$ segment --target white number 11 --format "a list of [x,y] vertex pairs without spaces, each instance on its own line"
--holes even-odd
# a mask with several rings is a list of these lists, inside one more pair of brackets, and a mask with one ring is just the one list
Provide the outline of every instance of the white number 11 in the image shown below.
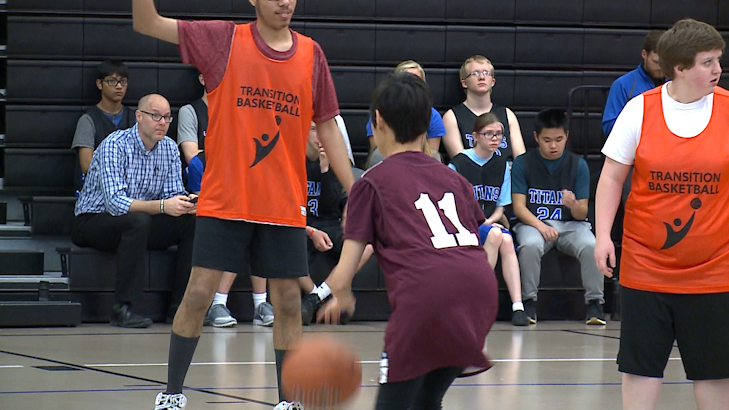
[[477,235],[467,230],[461,223],[457,213],[454,196],[452,192],[446,192],[438,203],[438,207],[441,209],[452,224],[458,231],[455,235],[448,233],[438,212],[428,194],[422,192],[419,198],[414,204],[416,208],[422,211],[428,225],[433,235],[431,239],[433,246],[437,249],[459,246],[478,246],[478,239]]

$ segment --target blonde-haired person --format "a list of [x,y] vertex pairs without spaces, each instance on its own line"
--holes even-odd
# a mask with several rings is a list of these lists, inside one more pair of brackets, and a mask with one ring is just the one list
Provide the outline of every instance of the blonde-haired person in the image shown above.
[[[431,116],[426,138],[427,144],[424,143],[422,149],[426,154],[440,160],[441,158],[438,152],[442,138],[446,132],[441,115],[438,111],[431,107]],[[396,73],[407,72],[416,76],[425,82],[425,73],[423,67],[418,63],[412,60],[406,60],[397,65],[394,71]],[[371,118],[366,126],[370,146],[371,154],[368,163],[368,168],[382,160],[382,155],[376,150],[377,146],[373,137]]]
[[526,326],[530,324],[522,302],[520,270],[511,232],[500,222],[504,213],[504,207],[511,204],[511,177],[510,168],[505,159],[494,154],[504,133],[505,126],[494,113],[485,113],[475,120],[473,133],[477,141],[474,148],[465,150],[453,157],[448,166],[466,178],[473,186],[473,192],[487,220],[479,226],[479,241],[486,253],[489,264],[495,269],[500,255],[502,260],[502,272],[512,303],[512,325],[517,326]]
[[729,220],[726,204],[729,200],[729,144],[725,141],[729,125],[729,92],[717,86],[722,72],[720,62],[726,42],[713,26],[691,19],[678,21],[658,42],[661,70],[671,81],[630,100],[618,117],[603,149],[606,158],[598,185],[596,199],[596,264],[605,276],[612,277],[616,262],[615,248],[610,236],[624,181],[633,165],[632,187],[626,203],[620,272],[622,317],[618,363],[622,378],[623,409],[656,409],[665,369],[674,344],[678,344],[686,377],[691,380],[698,409],[729,409],[729,333],[722,324],[729,306],[729,238],[725,230]]
[[452,157],[459,153],[465,148],[472,148],[474,144],[474,138],[472,134],[474,120],[481,114],[491,112],[504,119],[509,124],[505,128],[503,136],[495,155],[504,156],[506,160],[512,162],[514,158],[526,152],[518,120],[516,116],[510,108],[493,103],[491,95],[496,82],[494,67],[490,60],[481,55],[475,55],[468,58],[462,65],[459,72],[461,85],[466,93],[466,98],[464,102],[446,112],[443,117],[443,121],[446,132],[443,138],[443,144],[449,156]]

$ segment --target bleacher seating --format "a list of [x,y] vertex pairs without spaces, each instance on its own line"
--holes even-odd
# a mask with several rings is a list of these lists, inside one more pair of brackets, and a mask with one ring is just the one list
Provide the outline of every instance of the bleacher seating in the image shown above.
[[[457,73],[464,58],[481,53],[492,60],[496,68],[496,82],[492,99],[516,112],[528,150],[535,146],[532,120],[542,108],[566,108],[568,91],[582,85],[607,85],[639,63],[643,35],[651,28],[665,28],[686,15],[717,25],[729,41],[729,1],[715,0],[699,2],[644,0],[564,0],[558,3],[539,0],[424,0],[415,7],[403,7],[402,0],[350,0],[333,4],[327,0],[299,0],[292,26],[318,41],[327,55],[343,115],[347,125],[358,166],[363,166],[369,146],[364,127],[369,116],[368,103],[375,84],[401,60],[415,59],[424,65],[436,108],[443,113],[465,98]],[[7,38],[6,58],[0,59],[0,89],[6,89],[6,100],[0,99],[0,114],[6,119],[0,133],[5,135],[3,150],[4,192],[11,194],[30,194],[28,213],[33,236],[67,235],[73,200],[71,195],[75,154],[69,149],[76,123],[83,110],[99,100],[94,81],[96,64],[107,57],[125,60],[130,68],[129,88],[124,103],[134,107],[141,96],[156,91],[169,98],[175,116],[180,106],[198,98],[201,92],[194,69],[181,64],[177,47],[133,32],[130,16],[131,1],[109,2],[94,0],[9,0],[7,4],[7,23],[0,38]],[[551,291],[540,295],[541,304],[555,305],[552,316],[581,309],[580,288],[563,275],[575,272],[573,262],[557,254],[545,259],[542,285]],[[248,1],[157,0],[158,9],[167,16],[185,18],[252,20],[256,13]],[[600,113],[593,109],[584,117],[575,117],[571,125],[572,146],[586,147],[591,171],[596,175],[602,160],[598,152],[604,138],[598,125]],[[380,317],[390,311],[382,292],[385,283],[380,276],[361,276],[359,305],[365,317]],[[108,300],[108,289],[95,294],[93,286],[72,294],[73,298],[97,304]],[[109,267],[93,260],[101,256],[70,251],[75,266],[87,264],[105,270]],[[149,307],[164,303],[164,285],[149,287]],[[247,287],[237,284],[240,293],[232,298],[233,308],[249,316],[253,310],[239,300]],[[103,320],[108,313],[84,306],[84,320]],[[590,107],[599,107],[600,97],[591,97]],[[174,122],[168,135],[174,139],[177,127]],[[723,75],[721,85],[729,85],[728,74]],[[540,317],[550,317],[549,312],[540,312]],[[722,63],[729,64],[729,52]]]

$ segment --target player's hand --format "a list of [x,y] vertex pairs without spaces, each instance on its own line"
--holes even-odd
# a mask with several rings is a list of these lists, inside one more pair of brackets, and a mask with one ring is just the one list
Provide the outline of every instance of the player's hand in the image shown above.
[[547,224],[542,222],[537,229],[539,230],[545,240],[549,242],[556,241],[558,237],[558,233],[557,230],[553,227]]
[[506,229],[502,224],[495,222],[494,221],[491,225],[496,227],[500,229]]
[[563,188],[562,193],[562,204],[570,208],[576,204],[577,202],[575,194],[573,192]]
[[343,323],[345,318],[350,318],[354,315],[356,301],[350,291],[346,296],[338,298],[339,297],[334,296],[317,311],[317,323],[334,324]]
[[312,234],[311,239],[316,249],[321,252],[325,252],[330,250],[334,246],[329,236],[326,232],[313,228],[314,230]]
[[192,214],[196,213],[197,205],[196,203],[192,203],[188,200],[191,198],[181,195],[170,198],[164,200],[164,213],[171,216],[178,217],[184,214]]
[[325,173],[329,171],[329,167],[330,163],[327,155],[323,147],[319,146],[319,153],[320,169],[322,173]]
[[596,237],[596,241],[594,253],[597,266],[599,271],[605,276],[609,278],[613,278],[613,270],[616,266],[616,261],[615,246],[610,237],[605,238],[601,237]]

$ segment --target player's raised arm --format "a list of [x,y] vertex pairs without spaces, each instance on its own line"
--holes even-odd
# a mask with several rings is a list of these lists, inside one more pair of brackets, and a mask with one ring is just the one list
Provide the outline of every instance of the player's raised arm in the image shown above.
[[132,0],[133,27],[135,31],[170,43],[179,44],[178,28],[176,19],[169,18],[159,15],[153,0]]

